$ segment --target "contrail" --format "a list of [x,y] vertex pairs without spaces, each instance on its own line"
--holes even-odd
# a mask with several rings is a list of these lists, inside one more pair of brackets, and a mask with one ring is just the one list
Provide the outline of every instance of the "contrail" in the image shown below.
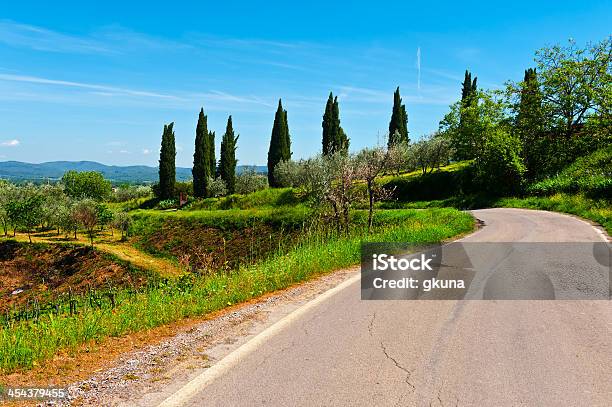
[[417,49],[417,89],[420,90],[421,86],[421,50],[419,46]]

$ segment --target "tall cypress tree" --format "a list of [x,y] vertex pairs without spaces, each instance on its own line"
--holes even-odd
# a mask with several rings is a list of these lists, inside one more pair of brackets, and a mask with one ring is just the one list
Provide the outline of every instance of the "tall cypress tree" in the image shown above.
[[398,86],[394,94],[394,101],[392,113],[389,125],[389,130],[388,147],[391,147],[402,142],[409,143],[407,122],[408,120],[405,106],[402,102],[399,89]]
[[291,158],[289,129],[287,119],[287,111],[283,110],[280,98],[275,117],[270,142],[267,165],[268,169],[268,182],[271,187],[275,187],[279,186],[274,174],[274,169],[279,162],[288,160]]
[[215,132],[211,130],[208,134],[208,144],[210,172],[210,175],[213,179],[216,175],[217,169],[217,165],[215,151]]
[[466,70],[464,76],[464,80],[462,84],[462,95],[461,100],[464,101],[467,99],[471,92],[472,87],[472,83],[471,74],[468,70]]
[[323,117],[322,126],[323,131],[322,138],[323,155],[328,155],[340,151],[348,151],[349,145],[349,140],[344,131],[340,125],[339,106],[337,97],[334,98],[332,93],[330,92]]
[[332,147],[332,127],[333,105],[334,101],[332,92],[330,92],[326,105],[322,123],[322,149],[323,155],[328,155]]
[[239,136],[234,136],[234,133],[231,114],[228,119],[226,130],[221,143],[219,170],[220,176],[226,183],[228,191],[230,194],[235,192],[235,175],[237,161],[235,157],[235,153]]
[[176,174],[175,159],[176,155],[175,138],[173,127],[174,123],[173,122],[168,125],[164,125],[164,129],[162,137],[159,165],[159,199],[170,199],[174,197],[175,180]]
[[335,136],[335,146],[334,151],[348,152],[349,146],[349,140],[346,134],[340,124],[339,103],[336,95],[334,102],[333,109]]
[[196,129],[194,160],[192,172],[193,178],[193,188],[195,196],[202,198],[207,196],[208,184],[208,178],[215,175],[211,173],[210,156],[210,141],[207,126],[207,118],[202,108],[200,112]]
[[514,128],[523,145],[523,155],[527,171],[527,176],[532,179],[536,179],[543,166],[542,160],[546,155],[544,152],[547,146],[542,143],[543,125],[545,121],[542,106],[542,96],[537,78],[536,69],[530,68],[525,70],[524,79],[521,85],[520,99],[518,105]]
[[472,75],[467,69],[464,76],[464,80],[462,84],[462,92],[460,104],[460,111],[458,135],[455,145],[455,158],[459,160],[464,160],[474,158],[474,150],[475,138],[479,135],[473,134],[474,121],[477,120],[476,113],[472,108],[474,103],[478,103],[477,92],[477,76],[472,79]]

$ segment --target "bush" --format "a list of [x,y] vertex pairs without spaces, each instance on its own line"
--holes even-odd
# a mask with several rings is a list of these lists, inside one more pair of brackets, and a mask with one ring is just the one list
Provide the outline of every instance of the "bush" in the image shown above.
[[249,169],[236,176],[236,193],[245,195],[261,190],[268,188],[268,181],[267,176],[261,174]]
[[484,144],[481,151],[477,156],[473,164],[474,174],[474,186],[483,192],[492,195],[512,195],[520,192],[523,184],[523,179],[526,169],[520,154],[521,148],[520,140],[510,134],[500,126],[496,126],[488,129],[484,137]]
[[301,186],[303,178],[303,167],[302,162],[297,162],[290,160],[279,162],[274,169],[275,178],[278,182],[280,187],[297,187]]
[[125,202],[141,198],[145,198],[151,196],[152,192],[152,188],[149,186],[133,186],[128,185],[124,186],[121,186],[115,189],[111,197],[111,201],[116,202]]
[[414,201],[425,201],[449,198],[460,193],[464,173],[466,169],[462,169],[452,172],[441,171],[415,176],[394,178],[385,184],[384,188],[388,190],[394,190],[393,197],[398,200],[403,202]]
[[212,179],[210,176],[208,179],[208,192],[212,197],[216,197],[223,196],[227,194],[227,186],[225,181],[219,177]]
[[159,209],[164,210],[173,208],[177,207],[178,204],[176,200],[169,199],[167,200],[163,200],[158,203],[157,206]]

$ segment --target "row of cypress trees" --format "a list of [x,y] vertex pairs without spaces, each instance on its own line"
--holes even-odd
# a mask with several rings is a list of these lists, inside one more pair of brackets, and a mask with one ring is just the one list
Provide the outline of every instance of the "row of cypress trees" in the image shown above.
[[[218,167],[215,155],[215,132],[208,131],[207,124],[207,118],[202,108],[199,114],[196,130],[194,157],[194,164],[192,170],[194,195],[199,198],[208,196],[209,181],[217,176],[224,180],[229,193],[235,192],[235,176],[237,161],[235,154],[239,137],[234,133],[231,114],[228,119],[226,129],[221,142],[220,160]],[[176,156],[175,137],[173,129],[174,122],[164,126],[159,161],[159,199],[174,199],[176,173],[175,160]]]
[[[225,132],[222,139],[219,164],[217,168],[215,153],[215,132],[208,130],[207,118],[202,107],[199,113],[196,131],[193,170],[192,168],[194,195],[198,197],[208,197],[208,181],[217,176],[225,181],[229,194],[235,191],[236,152],[238,137],[234,133],[231,115],[229,116]],[[274,174],[274,169],[279,162],[291,160],[291,143],[287,115],[287,111],[283,109],[281,100],[279,99],[270,141],[267,164],[268,172],[268,181],[271,187],[279,186]],[[322,126],[322,151],[324,155],[348,151],[350,141],[340,124],[339,99],[330,92],[323,117]],[[175,176],[176,172],[175,163],[176,151],[173,123],[164,126],[159,164],[159,190],[161,199],[168,199],[174,197]],[[402,142],[409,143],[406,107],[402,102],[399,86],[394,93],[394,103],[389,128],[389,147]]]
[[219,177],[224,180],[230,193],[235,192],[235,172],[237,161],[235,155],[239,135],[235,137],[232,120],[232,116],[230,115],[227,122],[226,130],[222,138],[219,164],[218,168],[215,153],[215,131],[208,131],[207,124],[207,117],[204,113],[203,108],[201,108],[196,129],[196,133],[194,157],[194,162],[192,170],[194,194],[197,197],[205,197],[209,196],[209,181],[217,177]]

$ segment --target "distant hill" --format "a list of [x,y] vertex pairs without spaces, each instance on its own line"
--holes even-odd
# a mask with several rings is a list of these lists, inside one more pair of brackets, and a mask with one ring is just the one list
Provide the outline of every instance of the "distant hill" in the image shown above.
[[[70,170],[81,171],[97,171],[101,173],[115,184],[126,183],[152,183],[158,181],[158,168],[143,165],[129,166],[112,166],[90,161],[80,161],[76,162],[66,161],[58,161],[36,164],[14,161],[0,162],[0,179],[5,179],[16,182],[25,181],[40,182],[48,180],[57,180],[61,178],[64,173]],[[184,181],[192,179],[191,168],[176,167],[176,177],[178,181]],[[268,169],[264,166],[248,166],[245,165],[236,167],[239,174],[246,169],[251,169],[261,173],[266,173]]]

